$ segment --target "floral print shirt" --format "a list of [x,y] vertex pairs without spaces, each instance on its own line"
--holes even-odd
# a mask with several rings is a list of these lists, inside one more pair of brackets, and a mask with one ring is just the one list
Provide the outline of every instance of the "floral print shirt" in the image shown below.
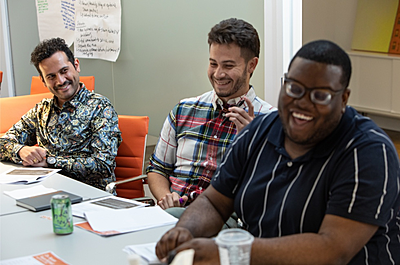
[[118,148],[122,140],[120,131],[118,127],[118,116],[111,103],[106,97],[89,91],[85,87],[81,82],[81,87],[74,98],[64,104],[62,108],[58,108],[54,97],[50,99],[44,99],[29,111],[0,138],[0,160],[8,160],[18,164],[22,161],[17,154],[22,147],[37,145],[47,150],[47,156],[53,156],[57,159],[54,167],[62,169],[61,173],[82,182],[104,190],[107,184],[115,180],[114,170],[116,165],[115,160]]

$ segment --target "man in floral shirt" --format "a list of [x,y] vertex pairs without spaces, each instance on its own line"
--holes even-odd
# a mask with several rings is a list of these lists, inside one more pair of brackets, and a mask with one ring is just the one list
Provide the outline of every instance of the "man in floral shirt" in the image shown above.
[[114,170],[117,151],[122,140],[120,131],[118,127],[118,116],[109,100],[104,96],[88,91],[83,83],[79,83],[80,64],[66,44],[64,40],[59,38],[55,38],[41,42],[31,54],[31,62],[37,69],[43,82],[54,95],[52,99],[44,99],[29,111],[0,138],[0,160],[8,160],[26,166],[60,168],[60,173],[93,186],[104,190],[107,184],[115,180]]

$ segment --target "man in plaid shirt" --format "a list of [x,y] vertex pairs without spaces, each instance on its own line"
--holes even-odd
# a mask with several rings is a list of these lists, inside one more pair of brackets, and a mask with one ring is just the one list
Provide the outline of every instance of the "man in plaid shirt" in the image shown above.
[[268,113],[274,109],[271,105],[257,97],[253,88],[249,83],[259,59],[260,41],[257,32],[251,24],[239,19],[232,18],[222,21],[213,27],[208,35],[209,51],[210,56],[208,70],[209,79],[214,89],[199,96],[181,100],[171,111],[166,119],[161,132],[160,137],[147,169],[148,181],[151,192],[158,201],[158,205],[164,209],[187,206],[203,191],[207,188],[213,175],[227,148],[237,133],[253,120],[259,114]]

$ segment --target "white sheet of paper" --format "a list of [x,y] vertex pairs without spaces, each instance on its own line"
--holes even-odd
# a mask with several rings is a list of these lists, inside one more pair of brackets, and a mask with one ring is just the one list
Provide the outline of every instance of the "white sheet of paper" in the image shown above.
[[104,206],[95,204],[92,202],[96,202],[111,198],[119,201],[124,202],[135,205],[137,206],[132,208],[138,208],[143,207],[149,205],[144,203],[119,197],[118,197],[111,195],[112,196],[103,197],[101,198],[72,205],[72,211],[74,216],[78,217],[85,218],[84,212],[97,211],[111,211],[122,210],[120,209],[114,209]]
[[[129,254],[133,254],[132,253],[136,254],[140,256],[144,259],[150,264],[156,265],[157,264],[162,264],[155,254],[155,248],[157,243],[156,242],[152,243],[132,245],[127,246],[122,250]],[[188,249],[177,253],[171,264],[172,265],[192,265],[195,252],[193,249]]]
[[0,184],[4,183],[11,184],[29,184],[39,182],[43,180],[43,179],[52,175],[61,170],[59,169],[46,168],[38,167],[19,167],[17,168],[12,168],[0,174]]
[[167,213],[158,206],[151,207],[135,208],[131,209],[114,211],[110,215],[110,211],[93,211],[85,212],[85,216],[93,230],[102,232],[107,231],[132,232],[166,225],[171,225],[176,223],[178,219]]
[[127,246],[122,250],[124,251],[129,254],[130,254],[134,253],[139,255],[144,259],[150,264],[161,264],[155,253],[155,250],[156,242],[152,243],[143,244],[131,245]]
[[5,194],[15,199],[19,199],[36,196],[44,194],[51,193],[57,191],[53,188],[49,188],[45,187],[42,185],[38,185],[33,187],[28,188],[15,190],[11,191],[4,191],[4,195]]

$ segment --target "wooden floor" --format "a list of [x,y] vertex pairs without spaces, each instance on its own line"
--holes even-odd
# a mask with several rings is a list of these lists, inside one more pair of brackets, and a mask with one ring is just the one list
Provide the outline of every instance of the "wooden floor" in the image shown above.
[[393,142],[396,148],[400,158],[400,132],[388,130],[385,129],[385,131],[389,136]]

